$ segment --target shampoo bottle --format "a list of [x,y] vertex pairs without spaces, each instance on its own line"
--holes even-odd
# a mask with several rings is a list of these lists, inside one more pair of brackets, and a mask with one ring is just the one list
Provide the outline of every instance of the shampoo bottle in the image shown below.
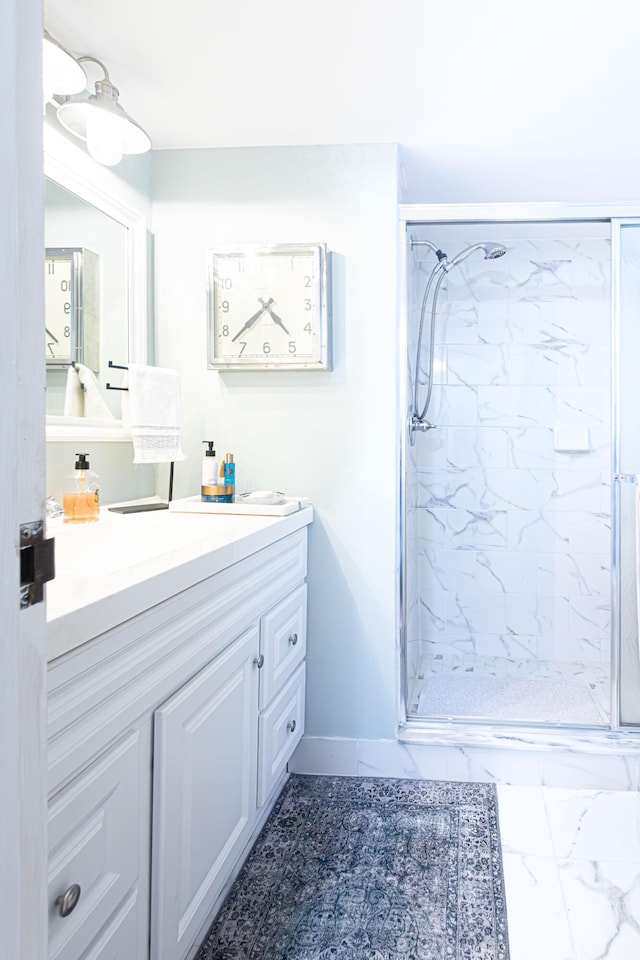
[[96,473],[91,470],[87,454],[82,453],[77,455],[74,472],[66,480],[64,486],[63,504],[64,522],[76,523],[94,521],[99,520],[99,479]]
[[202,500],[205,497],[204,488],[214,486],[218,484],[218,476],[219,464],[216,458],[213,441],[202,441],[209,447],[205,452],[202,463],[201,494]]

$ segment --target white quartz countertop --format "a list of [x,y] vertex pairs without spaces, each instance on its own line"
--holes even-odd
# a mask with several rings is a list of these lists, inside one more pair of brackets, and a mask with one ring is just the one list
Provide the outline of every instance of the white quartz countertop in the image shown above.
[[312,522],[313,510],[307,507],[285,517],[179,513],[167,510],[133,514],[117,514],[101,508],[99,522],[66,525],[60,517],[47,521],[47,535],[55,537],[56,578],[46,585],[48,640],[48,661],[54,659],[173,595],[237,562]]

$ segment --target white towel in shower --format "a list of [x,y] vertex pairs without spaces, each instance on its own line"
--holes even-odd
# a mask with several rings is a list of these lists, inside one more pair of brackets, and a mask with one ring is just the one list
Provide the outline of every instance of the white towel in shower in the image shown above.
[[123,419],[131,431],[134,449],[134,463],[160,463],[185,459],[180,440],[180,385],[178,372],[171,369],[129,363],[128,374],[124,379],[129,391],[122,394],[123,402]]

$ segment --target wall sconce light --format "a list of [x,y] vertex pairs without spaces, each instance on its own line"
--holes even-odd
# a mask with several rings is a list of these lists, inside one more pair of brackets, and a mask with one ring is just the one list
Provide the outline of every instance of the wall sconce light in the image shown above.
[[78,58],[78,64],[88,61],[96,63],[104,71],[104,78],[95,82],[95,93],[86,98],[65,101],[58,108],[57,113],[58,119],[63,126],[74,135],[86,141],[88,150],[91,156],[100,163],[107,166],[113,166],[120,162],[124,154],[140,154],[148,151],[151,147],[151,142],[147,133],[127,114],[118,101],[119,91],[110,81],[107,69],[101,61],[94,57],[84,56]]
[[84,91],[87,85],[87,77],[79,62],[56,40],[45,30],[43,41],[43,93],[45,106],[55,95],[68,96]]

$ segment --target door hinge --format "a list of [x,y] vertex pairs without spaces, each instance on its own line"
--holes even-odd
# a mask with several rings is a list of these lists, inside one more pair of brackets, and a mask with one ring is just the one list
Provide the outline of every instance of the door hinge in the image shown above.
[[24,609],[43,600],[44,593],[43,588],[44,583],[55,578],[54,538],[44,539],[44,521],[37,521],[20,525],[20,608]]

